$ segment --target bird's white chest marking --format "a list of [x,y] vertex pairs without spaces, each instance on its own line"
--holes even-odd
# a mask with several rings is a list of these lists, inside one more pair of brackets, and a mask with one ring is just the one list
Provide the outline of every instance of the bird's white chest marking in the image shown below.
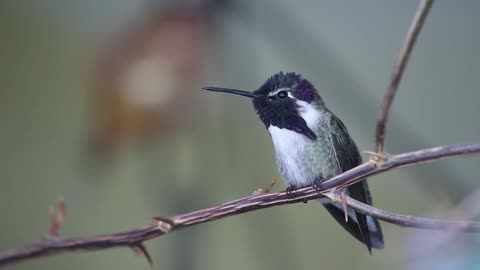
[[317,126],[321,118],[322,114],[320,111],[310,104],[304,101],[298,100],[296,100],[296,104],[299,106],[298,111],[300,115],[306,122],[308,127],[314,131]]
[[287,185],[294,185],[298,187],[305,186],[310,183],[307,175],[303,156],[305,147],[308,147],[309,141],[310,139],[304,135],[288,129],[281,129],[275,126],[270,126],[268,129],[271,135],[275,150],[278,168],[283,178]]
[[[307,160],[307,155],[311,154],[311,147],[314,142],[306,136],[294,131],[286,129],[281,129],[275,126],[270,126],[268,129],[271,135],[275,150],[278,168],[283,178],[287,185],[294,185],[299,187],[311,185],[317,176],[312,174],[312,165]],[[321,112],[306,102],[297,100],[296,101],[299,106],[298,111],[300,115],[306,122],[308,127],[315,132],[318,128],[321,117]]]

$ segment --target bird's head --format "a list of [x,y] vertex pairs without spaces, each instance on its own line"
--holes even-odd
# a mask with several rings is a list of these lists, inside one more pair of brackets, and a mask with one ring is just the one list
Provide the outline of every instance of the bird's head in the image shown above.
[[252,98],[254,107],[260,119],[267,128],[274,126],[291,130],[301,133],[312,139],[317,138],[310,128],[320,115],[320,111],[325,108],[324,102],[317,92],[313,85],[299,74],[279,72],[271,77],[258,89],[252,92],[234,89],[211,87],[203,87],[204,90],[229,93]]

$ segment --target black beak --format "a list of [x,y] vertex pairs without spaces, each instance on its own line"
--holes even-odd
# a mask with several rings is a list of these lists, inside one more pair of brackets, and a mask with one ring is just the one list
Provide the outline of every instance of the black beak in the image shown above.
[[211,87],[203,87],[202,89],[204,90],[218,92],[222,92],[234,94],[251,98],[253,98],[257,96],[251,92],[247,91],[232,89],[225,88]]

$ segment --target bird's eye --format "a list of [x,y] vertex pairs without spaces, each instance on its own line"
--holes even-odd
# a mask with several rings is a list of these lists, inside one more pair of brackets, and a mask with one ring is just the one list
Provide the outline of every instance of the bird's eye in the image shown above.
[[277,96],[280,98],[284,98],[288,96],[288,95],[286,91],[281,91],[277,93]]

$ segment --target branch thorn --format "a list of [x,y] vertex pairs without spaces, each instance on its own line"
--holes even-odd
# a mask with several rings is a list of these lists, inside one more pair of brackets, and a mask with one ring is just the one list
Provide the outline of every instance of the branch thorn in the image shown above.
[[369,160],[377,164],[382,163],[386,161],[390,158],[391,155],[389,153],[385,152],[380,152],[382,153],[366,150],[368,151],[362,151],[362,152],[370,155],[370,156]]
[[340,198],[342,206],[345,216],[345,222],[348,223],[348,207],[346,197],[346,191],[344,188],[340,193]]
[[140,243],[136,244],[131,247],[134,253],[134,255],[143,255],[149,263],[152,268],[153,266],[153,261],[146,247],[143,243]]
[[253,192],[253,195],[261,195],[270,193],[272,189],[276,183],[277,179],[274,177],[270,182],[265,189],[258,189]]
[[49,206],[50,225],[46,235],[45,238],[48,239],[54,238],[58,237],[59,234],[59,230],[62,224],[64,223],[66,214],[66,205],[65,200],[62,196],[57,199],[57,208],[56,210],[54,206]]
[[157,217],[153,217],[153,219],[158,221],[158,228],[164,233],[168,233],[172,228],[175,224],[175,222],[173,219],[165,217],[159,216],[155,216]]

